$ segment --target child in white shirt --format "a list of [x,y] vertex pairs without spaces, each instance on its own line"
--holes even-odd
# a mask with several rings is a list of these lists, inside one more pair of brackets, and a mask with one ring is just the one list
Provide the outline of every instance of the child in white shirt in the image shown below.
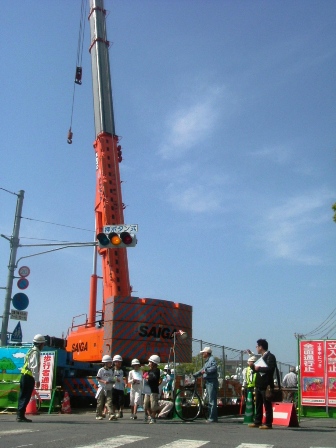
[[113,378],[115,382],[112,389],[112,400],[113,412],[112,419],[114,420],[118,418],[122,418],[123,416],[124,401],[125,377],[124,372],[121,368],[122,362],[122,357],[119,355],[115,355],[113,358],[114,367],[113,372]]
[[95,398],[97,399],[96,418],[98,420],[102,420],[104,407],[106,406],[109,414],[109,419],[112,420],[112,393],[113,381],[112,362],[112,358],[108,355],[104,355],[102,359],[104,365],[97,371],[98,389]]
[[140,363],[138,359],[133,359],[131,363],[134,369],[130,371],[128,377],[128,381],[131,385],[130,395],[131,419],[137,419],[137,408],[141,403],[142,381],[142,374],[140,370]]

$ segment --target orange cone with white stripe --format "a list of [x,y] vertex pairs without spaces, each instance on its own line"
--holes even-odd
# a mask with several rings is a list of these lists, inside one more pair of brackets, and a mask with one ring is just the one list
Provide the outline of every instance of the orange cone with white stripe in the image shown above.
[[37,398],[39,398],[39,396],[34,388],[29,402],[26,409],[26,414],[35,415],[39,414],[38,413],[37,402]]

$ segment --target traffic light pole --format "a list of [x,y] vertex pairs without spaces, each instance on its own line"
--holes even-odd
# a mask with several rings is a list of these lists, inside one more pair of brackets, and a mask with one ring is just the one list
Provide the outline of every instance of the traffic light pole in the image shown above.
[[16,259],[17,249],[19,246],[19,234],[21,219],[24,195],[24,191],[20,190],[18,194],[17,204],[14,222],[13,234],[11,238],[6,238],[10,241],[11,247],[10,256],[8,268],[8,273],[5,299],[4,308],[2,319],[1,338],[1,346],[7,346],[7,335],[11,301],[13,282],[14,278],[14,274],[16,267]]

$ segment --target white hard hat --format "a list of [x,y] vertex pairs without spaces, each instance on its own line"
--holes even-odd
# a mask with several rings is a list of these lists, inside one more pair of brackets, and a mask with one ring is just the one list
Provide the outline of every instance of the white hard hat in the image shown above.
[[169,369],[169,365],[167,365],[169,364],[165,365],[164,370],[168,370]]
[[42,344],[40,343],[45,343],[46,341],[45,337],[41,334],[36,334],[33,339],[33,342],[35,343]]
[[112,362],[112,360],[111,356],[107,355],[105,355],[102,357],[102,361],[103,363]]
[[256,362],[257,358],[256,356],[250,356],[252,357],[248,358],[247,362]]
[[150,356],[150,357],[148,361],[151,362],[156,363],[154,364],[159,364],[160,362],[160,357],[157,355],[154,355]]
[[212,349],[209,347],[205,347],[204,349],[199,352],[201,353],[212,353]]
[[114,361],[118,361],[122,362],[123,361],[121,356],[119,355],[115,355],[113,358],[113,363]]
[[140,363],[138,359],[134,359],[131,361],[131,365],[140,365]]

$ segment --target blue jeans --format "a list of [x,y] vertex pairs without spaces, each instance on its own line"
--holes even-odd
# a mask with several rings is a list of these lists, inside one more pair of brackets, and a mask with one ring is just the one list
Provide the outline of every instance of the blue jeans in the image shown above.
[[208,420],[212,422],[218,422],[217,403],[218,379],[214,379],[213,381],[206,381],[206,390],[208,398],[209,406],[209,411]]

